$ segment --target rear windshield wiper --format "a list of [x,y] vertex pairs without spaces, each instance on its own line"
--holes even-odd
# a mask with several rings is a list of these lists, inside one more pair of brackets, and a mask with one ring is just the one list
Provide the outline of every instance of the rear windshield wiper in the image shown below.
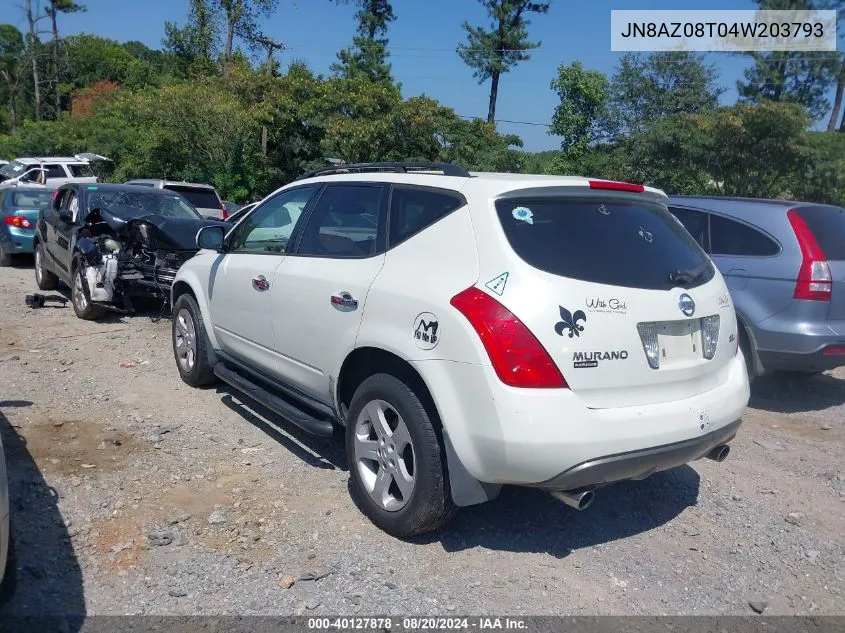
[[692,269],[684,270],[678,270],[674,272],[670,272],[668,276],[668,280],[673,283],[686,284],[692,283],[701,277],[708,267],[708,262],[704,262]]

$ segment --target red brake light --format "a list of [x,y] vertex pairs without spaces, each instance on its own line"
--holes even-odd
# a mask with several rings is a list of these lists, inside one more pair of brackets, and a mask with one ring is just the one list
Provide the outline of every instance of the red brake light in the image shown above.
[[224,204],[221,203],[220,206],[221,213],[221,217],[223,220],[227,220],[229,216]]
[[32,223],[26,217],[10,215],[5,217],[4,220],[5,224],[18,228],[29,229],[33,228]]
[[54,202],[58,199],[59,195],[59,190],[55,190],[52,197],[53,202]]
[[627,183],[623,182],[598,180],[590,180],[589,185],[591,189],[598,189],[622,191],[641,193],[645,191],[644,185],[640,184]]
[[829,347],[824,349],[823,354],[827,356],[836,355],[845,355],[845,347]]
[[453,297],[450,303],[466,317],[479,336],[499,378],[506,385],[525,388],[568,388],[567,384],[551,357],[538,340],[519,319],[500,303],[477,288],[471,287]]
[[791,209],[786,213],[800,247],[802,258],[802,263],[798,275],[794,292],[794,298],[804,300],[830,301],[832,289],[832,278],[829,266],[822,250],[811,231],[799,213],[797,209]]

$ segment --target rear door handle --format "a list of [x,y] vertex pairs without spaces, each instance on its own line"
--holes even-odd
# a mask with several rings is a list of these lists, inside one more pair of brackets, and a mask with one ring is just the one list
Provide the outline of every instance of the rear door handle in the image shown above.
[[266,279],[264,275],[259,275],[252,279],[252,284],[253,288],[259,291],[265,291],[269,289],[270,283]]
[[331,305],[337,309],[342,310],[355,310],[358,306],[358,300],[353,297],[349,292],[342,292],[331,296],[330,301]]

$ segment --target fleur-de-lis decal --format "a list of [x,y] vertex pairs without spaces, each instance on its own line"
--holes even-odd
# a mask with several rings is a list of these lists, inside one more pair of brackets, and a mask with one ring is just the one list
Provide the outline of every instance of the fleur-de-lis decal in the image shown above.
[[573,336],[580,336],[580,332],[584,331],[584,326],[578,323],[586,321],[586,314],[581,310],[577,310],[573,315],[570,311],[560,305],[559,307],[562,320],[555,325],[555,332],[562,337],[567,329],[569,338],[573,338]]

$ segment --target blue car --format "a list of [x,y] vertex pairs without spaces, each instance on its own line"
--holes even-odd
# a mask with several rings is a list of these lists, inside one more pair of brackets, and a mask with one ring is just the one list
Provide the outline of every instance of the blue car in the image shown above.
[[42,187],[31,187],[20,186],[14,187],[0,188],[0,266],[11,266],[12,256],[16,254],[32,254],[38,214],[42,207],[49,205],[52,201],[55,190]]

